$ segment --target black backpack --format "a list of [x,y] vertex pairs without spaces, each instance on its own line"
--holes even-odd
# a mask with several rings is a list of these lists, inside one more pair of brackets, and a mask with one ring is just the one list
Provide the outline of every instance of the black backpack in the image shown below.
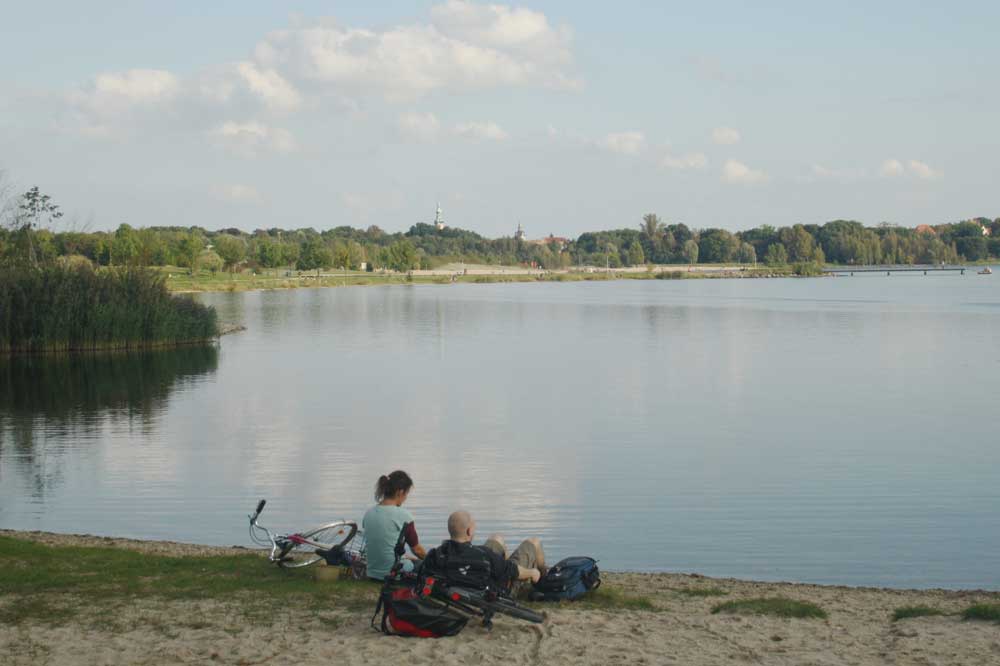
[[601,582],[600,575],[596,560],[589,557],[578,556],[563,559],[549,569],[533,587],[530,597],[533,601],[548,601],[571,600],[577,599],[589,591],[598,588]]
[[[456,635],[465,627],[469,617],[449,605],[422,593],[422,589],[417,580],[406,580],[387,581],[383,587],[371,624],[375,628],[389,635],[436,638]],[[380,611],[382,611],[381,626],[375,626],[375,621]]]
[[490,558],[477,547],[456,548],[453,543],[446,541],[440,546],[430,550],[421,564],[420,573],[422,577],[431,576],[445,581],[451,585],[479,590],[495,587],[495,582],[492,577]]

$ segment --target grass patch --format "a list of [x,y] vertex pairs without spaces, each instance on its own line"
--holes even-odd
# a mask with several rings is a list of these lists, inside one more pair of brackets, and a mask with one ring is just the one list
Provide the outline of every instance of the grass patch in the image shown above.
[[350,580],[316,581],[311,571],[281,570],[254,554],[225,556],[177,557],[152,555],[116,548],[77,547],[55,547],[0,536],[0,587],[8,600],[0,609],[0,622],[14,625],[29,619],[58,624],[79,615],[89,616],[98,608],[113,607],[140,598],[156,598],[168,600],[239,600],[241,613],[254,623],[267,624],[274,616],[274,609],[291,604],[312,610],[340,609],[352,611],[373,609],[378,593],[378,586]]
[[781,597],[773,597],[771,598],[759,598],[731,601],[716,605],[712,610],[712,614],[723,613],[762,615],[791,618],[827,618],[827,612],[815,604]]
[[[609,587],[606,584],[574,601],[564,601],[558,602],[557,607],[561,609],[590,610],[622,610],[655,611],[661,610],[647,597],[629,593],[617,588]],[[543,610],[557,605],[552,602],[538,602],[528,604],[537,610]]]
[[929,606],[918,605],[916,606],[906,606],[895,609],[892,617],[893,621],[905,619],[921,617],[946,615],[945,611]]
[[674,591],[682,595],[692,597],[709,597],[724,596],[728,594],[728,591],[717,587],[709,587],[707,588],[689,588],[675,589]]
[[993,604],[977,604],[969,607],[962,612],[962,619],[967,620],[992,621],[1000,623],[1000,604],[995,603]]

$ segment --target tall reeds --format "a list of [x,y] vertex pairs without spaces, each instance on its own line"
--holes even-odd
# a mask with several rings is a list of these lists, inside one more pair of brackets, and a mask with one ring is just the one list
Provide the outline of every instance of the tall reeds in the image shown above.
[[218,334],[215,309],[197,303],[190,298],[172,295],[166,288],[162,276],[148,269],[126,268],[96,271],[88,266],[68,266],[53,265],[38,269],[0,268],[0,353],[24,352],[139,349],[209,341]]

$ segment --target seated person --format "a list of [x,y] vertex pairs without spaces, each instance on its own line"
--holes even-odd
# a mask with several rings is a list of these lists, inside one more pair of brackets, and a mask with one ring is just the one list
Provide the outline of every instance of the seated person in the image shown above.
[[491,586],[501,590],[509,589],[515,581],[537,582],[541,576],[540,569],[544,567],[544,554],[540,541],[534,538],[523,541],[508,559],[503,538],[498,535],[492,535],[481,545],[472,545],[475,534],[476,523],[467,511],[456,511],[449,516],[448,525],[450,539],[428,552],[424,560],[422,572],[442,576],[454,584],[477,588]]
[[[404,525],[408,524],[405,541],[416,559],[424,559],[426,551],[419,541],[411,513],[402,508],[413,486],[413,481],[405,471],[397,470],[386,476],[381,476],[376,484],[375,497],[377,504],[367,511],[362,522],[366,541],[367,577],[381,582],[388,575],[395,561],[394,549]],[[413,556],[404,560],[402,571],[413,571],[415,563]]]

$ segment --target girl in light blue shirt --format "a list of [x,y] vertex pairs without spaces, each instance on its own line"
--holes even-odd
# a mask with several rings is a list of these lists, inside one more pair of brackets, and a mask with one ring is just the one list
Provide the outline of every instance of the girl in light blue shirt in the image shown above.
[[419,541],[412,515],[401,506],[406,500],[413,485],[413,481],[405,471],[398,470],[378,478],[375,489],[375,497],[377,504],[365,513],[362,524],[366,541],[367,567],[367,577],[381,582],[387,576],[395,561],[394,547],[405,524],[409,524],[406,533],[406,543],[413,555],[403,560],[403,571],[412,571],[414,567],[414,560],[422,560],[426,555],[426,551]]

